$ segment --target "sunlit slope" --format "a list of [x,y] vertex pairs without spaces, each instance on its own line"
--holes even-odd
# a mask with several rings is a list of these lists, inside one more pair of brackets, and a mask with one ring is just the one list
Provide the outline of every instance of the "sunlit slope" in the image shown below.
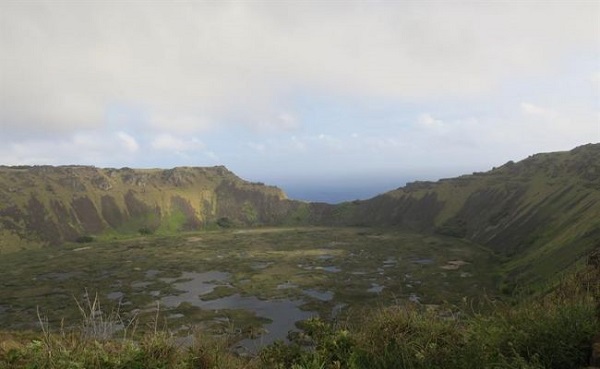
[[40,241],[44,243],[56,244],[65,240],[73,240],[82,235],[112,232],[137,232],[141,230],[152,232],[168,232],[199,229],[215,223],[219,220],[228,224],[248,225],[261,224],[274,224],[286,214],[291,203],[280,189],[242,180],[224,167],[159,169],[105,169],[83,166],[67,166],[61,167],[36,166],[32,167],[0,167],[0,238],[3,242],[0,247],[6,249],[17,244],[16,240]]
[[426,233],[432,232],[467,239],[488,247],[505,259],[507,285],[545,280],[582,259],[596,246],[600,245],[600,144],[590,144],[565,152],[537,154],[517,163],[510,162],[490,171],[432,182],[416,182],[365,201],[357,201],[336,205],[288,200],[280,189],[242,180],[224,167],[157,169],[106,169],[78,166],[56,167],[45,166],[25,167],[0,167],[0,252],[22,249],[34,245],[57,244],[66,240],[74,240],[83,235],[108,235],[115,233],[159,232],[163,234],[214,227],[268,225],[352,225],[405,228]]
[[517,163],[510,162],[491,171],[432,182],[416,182],[366,201],[342,204],[327,221],[354,224],[400,226],[427,232],[432,232],[466,238],[487,246],[508,259],[507,270],[513,277],[511,283],[519,282],[516,278],[526,268],[529,281],[544,278],[584,258],[594,246],[600,245],[600,144],[590,144],[565,152],[537,154]]

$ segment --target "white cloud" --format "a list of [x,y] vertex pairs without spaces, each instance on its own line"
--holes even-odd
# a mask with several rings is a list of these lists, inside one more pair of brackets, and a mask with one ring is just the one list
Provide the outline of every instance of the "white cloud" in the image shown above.
[[[341,152],[348,148],[348,145],[346,144],[346,140],[339,137],[334,136],[326,134],[319,134],[316,138],[316,144],[323,148],[327,152]],[[315,140],[312,136],[310,139]]]
[[258,152],[263,153],[267,150],[266,145],[261,143],[250,142],[246,144],[249,147],[253,150]]
[[117,166],[134,165],[136,157],[132,153],[137,152],[139,147],[132,137],[123,132],[111,133],[94,132],[86,134],[80,133],[58,139],[51,138],[41,139],[28,139],[17,142],[7,143],[0,145],[0,155],[4,164],[11,165],[36,165],[45,164],[50,165],[73,164],[105,166]]
[[[270,114],[253,108],[251,116],[241,119],[248,120],[249,118],[248,124],[256,129],[256,130],[264,132],[283,131],[293,131],[299,128],[300,124],[296,116],[289,112],[283,112],[276,114]],[[253,121],[253,117],[257,119]]]
[[443,121],[438,119],[433,118],[429,113],[422,113],[418,118],[418,124],[424,127],[428,128],[437,129],[441,129],[445,127],[445,125]]
[[288,113],[280,113],[278,117],[279,126],[286,130],[290,130],[298,128],[299,124],[296,118],[292,114]]
[[194,132],[245,118],[258,127],[265,122],[285,130],[298,127],[294,111],[278,114],[272,113],[285,109],[280,98],[298,90],[324,91],[328,94],[401,98],[421,98],[431,96],[465,96],[490,92],[505,79],[530,74],[551,74],[563,60],[563,56],[597,48],[597,16],[600,6],[597,2],[523,2],[518,4],[499,2],[355,2],[351,4],[306,2],[288,3],[122,2],[37,2],[1,2],[0,7],[0,46],[3,56],[0,60],[0,122],[2,130],[61,134],[82,128],[96,129],[103,125],[108,107],[115,103],[142,107],[146,115],[140,124],[161,131]]
[[543,118],[547,119],[551,119],[556,118],[557,114],[554,110],[529,103],[523,102],[521,105],[521,109],[524,114],[531,116]]
[[201,116],[190,113],[185,111],[183,107],[182,110],[169,114],[150,112],[148,120],[149,126],[159,131],[164,130],[174,131],[180,133],[187,133],[205,130],[212,125],[209,121]]
[[209,158],[217,163],[220,161],[219,157],[215,152],[211,151],[206,151],[204,154]]
[[184,139],[176,137],[170,134],[161,134],[152,139],[151,145],[154,149],[172,151],[176,152],[180,152],[194,150],[199,150],[204,148],[204,144],[199,140],[195,138],[188,139]]
[[284,144],[284,147],[289,148],[293,149],[291,150],[299,151],[303,152],[307,150],[307,145],[304,141],[304,140],[295,136],[292,136],[290,140]]
[[384,2],[175,2],[0,2],[0,158],[7,164],[57,164],[72,163],[117,166],[225,165],[256,169],[270,175],[275,169],[295,173],[357,171],[374,166],[401,173],[405,167],[446,166],[483,161],[494,164],[534,152],[567,149],[587,141],[600,141],[597,98],[599,80],[596,63],[599,50],[597,16],[600,4],[596,2]]
[[117,132],[117,134],[116,134],[118,138],[121,142],[124,148],[125,148],[130,152],[135,152],[139,150],[139,145],[134,137],[124,132]]

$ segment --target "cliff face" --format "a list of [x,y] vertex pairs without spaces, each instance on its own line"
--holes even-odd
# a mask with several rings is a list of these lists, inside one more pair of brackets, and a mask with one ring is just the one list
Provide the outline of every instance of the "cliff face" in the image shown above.
[[516,274],[526,269],[542,277],[549,271],[560,270],[585,257],[595,246],[600,245],[600,144],[590,144],[565,152],[537,154],[517,163],[509,162],[488,172],[469,175],[432,182],[416,182],[369,200],[345,204],[341,218],[331,217],[325,221],[332,223],[399,226],[426,232],[431,232],[469,239],[489,247],[497,253],[511,259],[507,269]]
[[506,258],[507,273],[519,276],[525,270],[538,279],[565,268],[586,256],[592,249],[600,244],[600,144],[591,144],[566,152],[537,154],[517,163],[509,162],[488,172],[431,182],[416,182],[368,200],[332,205],[321,203],[307,203],[289,200],[280,189],[242,180],[224,167],[157,169],[101,169],[93,167],[68,166],[0,167],[0,251],[34,241],[52,245],[84,235],[110,232],[133,233],[140,231],[172,232],[201,229],[211,225],[239,225],[243,226],[291,224],[389,226],[465,238],[486,246]]
[[53,245],[86,234],[97,234],[108,231],[124,232],[196,230],[221,220],[229,224],[249,225],[264,224],[279,224],[289,212],[300,204],[287,200],[285,194],[278,188],[244,181],[223,167],[201,168],[176,168],[168,170],[109,169],[81,166],[36,166],[32,167],[0,167],[0,239],[17,238],[43,241]]

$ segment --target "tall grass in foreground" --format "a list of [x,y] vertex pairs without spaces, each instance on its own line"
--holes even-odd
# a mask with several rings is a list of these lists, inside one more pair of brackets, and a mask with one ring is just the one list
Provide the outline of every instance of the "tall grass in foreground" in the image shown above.
[[[600,268],[588,268],[562,281],[551,293],[541,298],[523,302],[515,306],[489,301],[484,313],[466,306],[460,309],[454,309],[454,315],[442,314],[438,311],[424,311],[417,306],[398,306],[379,309],[357,324],[351,324],[345,329],[336,328],[317,319],[306,321],[300,343],[274,345],[265,349],[261,353],[263,367],[278,369],[288,368],[309,369],[342,368],[356,369],[361,368],[454,369],[507,368],[536,369],[541,368],[564,369],[585,367],[589,360],[592,338],[600,332],[599,310],[600,286]],[[313,349],[308,351],[301,348],[308,342]]]
[[314,349],[310,351],[302,350],[299,345],[275,345],[262,350],[263,367],[282,369],[287,368],[319,369],[324,368],[445,368],[450,369],[511,368],[554,368],[558,369],[579,368],[584,367],[589,358],[591,337],[600,330],[600,326],[595,319],[594,305],[582,303],[557,306],[545,304],[534,304],[514,310],[500,309],[492,314],[458,319],[445,319],[433,312],[422,312],[415,308],[385,308],[372,315],[362,326],[347,330],[333,328],[321,321],[315,320],[306,323],[305,331],[312,343]]
[[[0,368],[56,369],[71,368],[99,369],[186,368],[204,369],[213,368],[322,369],[339,368],[358,369],[367,368],[448,369],[513,368],[530,369],[553,368],[559,369],[580,368],[586,366],[590,351],[590,339],[600,331],[598,304],[600,293],[600,269],[589,268],[565,280],[546,296],[512,306],[490,301],[486,314],[468,307],[452,310],[454,314],[442,314],[438,311],[425,311],[416,305],[381,308],[369,313],[365,318],[347,322],[344,326],[336,326],[318,319],[304,321],[302,332],[294,337],[291,343],[279,342],[263,349],[255,358],[240,358],[230,351],[227,339],[197,337],[193,347],[181,347],[166,330],[157,328],[157,322],[143,335],[134,335],[136,323],[122,321],[115,313],[104,318],[96,299],[79,306],[82,311],[83,322],[78,329],[67,332],[63,328],[54,334],[41,318],[42,333],[32,337],[0,331]],[[113,323],[130,328],[111,333],[113,337],[106,337]]]
[[155,319],[149,326],[139,329],[145,333],[137,334],[138,324],[137,316],[124,322],[117,309],[108,313],[102,311],[98,296],[91,300],[86,293],[83,301],[76,301],[82,317],[79,327],[67,329],[62,325],[57,332],[53,332],[45,319],[38,311],[39,321],[42,333],[30,338],[31,334],[0,332],[0,369],[80,369],[144,369],[157,368],[172,369],[245,368],[250,361],[238,357],[229,351],[229,343],[226,338],[210,337],[205,338],[198,332],[192,346],[185,347],[177,342],[174,336],[165,329],[159,328],[158,307]]

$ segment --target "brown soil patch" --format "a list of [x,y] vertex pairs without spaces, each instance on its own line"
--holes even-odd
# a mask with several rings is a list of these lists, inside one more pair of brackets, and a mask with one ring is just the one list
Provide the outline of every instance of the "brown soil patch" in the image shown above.
[[463,266],[469,264],[469,263],[462,260],[452,260],[445,263],[447,264],[442,266],[439,268],[446,270],[457,270],[461,268]]

